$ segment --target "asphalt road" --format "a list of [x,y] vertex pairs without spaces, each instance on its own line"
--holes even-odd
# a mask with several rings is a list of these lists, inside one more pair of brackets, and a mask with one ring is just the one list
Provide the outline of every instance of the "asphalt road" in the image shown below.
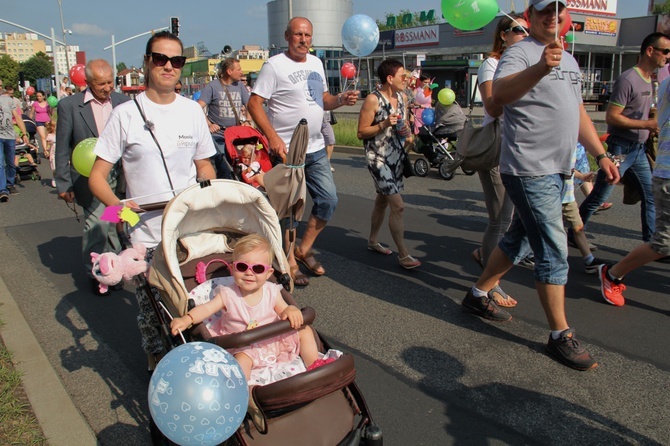
[[[337,346],[356,355],[357,380],[389,445],[514,444],[669,444],[670,351],[667,347],[670,310],[668,265],[655,263],[631,274],[627,280],[627,305],[619,309],[605,303],[599,295],[597,278],[583,274],[578,250],[570,249],[571,279],[567,287],[568,320],[601,364],[595,371],[573,372],[547,356],[543,348],[549,332],[533,286],[532,270],[514,267],[502,284],[519,302],[512,322],[505,324],[486,323],[461,311],[459,303],[479,271],[468,255],[477,245],[485,225],[485,211],[477,178],[458,174],[451,182],[443,181],[434,169],[427,178],[410,178],[406,185],[405,235],[412,252],[425,263],[417,270],[409,272],[397,266],[397,256],[381,256],[365,249],[374,190],[361,152],[337,151],[332,160],[341,201],[338,210],[316,245],[328,274],[294,293],[298,302],[317,309],[316,328]],[[91,295],[80,262],[79,248],[82,225],[45,183],[27,182],[20,184],[21,193],[0,206],[0,274],[71,398],[103,445],[148,445],[147,376],[135,321],[136,307],[130,285],[106,299]],[[595,217],[589,227],[600,257],[615,261],[640,242],[639,206],[621,205],[621,188],[615,188],[613,209]],[[392,242],[385,227],[380,240],[386,244]],[[39,167],[45,178],[51,178],[44,163]]]

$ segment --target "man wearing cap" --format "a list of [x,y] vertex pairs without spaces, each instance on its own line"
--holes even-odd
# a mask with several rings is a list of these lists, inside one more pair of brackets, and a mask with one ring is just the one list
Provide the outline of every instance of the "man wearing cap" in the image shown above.
[[519,262],[532,249],[535,256],[535,285],[551,330],[547,346],[548,352],[563,364],[578,370],[586,370],[595,367],[597,363],[575,337],[575,331],[568,326],[565,313],[565,285],[567,281],[567,242],[562,221],[562,195],[565,179],[570,177],[572,172],[571,158],[578,139],[597,160],[609,181],[616,182],[619,178],[618,171],[605,152],[594,127],[582,104],[580,66],[555,37],[566,19],[565,0],[531,0],[527,13],[531,24],[530,36],[507,49],[500,60],[492,85],[494,102],[503,106],[504,113],[500,170],[503,183],[516,209],[512,225],[491,255],[483,273],[462,302],[464,309],[486,319],[508,322],[512,316],[493,301],[488,293],[513,265]]

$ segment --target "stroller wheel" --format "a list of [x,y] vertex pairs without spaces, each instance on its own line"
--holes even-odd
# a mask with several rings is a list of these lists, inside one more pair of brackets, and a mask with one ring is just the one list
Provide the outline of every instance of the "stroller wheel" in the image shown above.
[[416,175],[420,177],[424,177],[428,174],[430,167],[428,161],[424,158],[418,158],[414,163],[414,168]]
[[452,180],[455,174],[454,171],[454,167],[451,165],[453,164],[448,161],[444,161],[446,162],[442,162],[439,166],[439,173],[442,178],[446,180]]
[[465,175],[470,176],[474,175],[477,172],[473,170],[468,170],[461,168],[461,169]]

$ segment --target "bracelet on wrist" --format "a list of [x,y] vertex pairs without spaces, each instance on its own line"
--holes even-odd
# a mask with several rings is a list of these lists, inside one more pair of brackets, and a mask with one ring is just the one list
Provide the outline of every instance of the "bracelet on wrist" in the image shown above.
[[608,153],[604,153],[597,155],[595,158],[596,162],[598,165],[599,166],[601,160],[608,157],[607,154]]
[[194,324],[194,319],[190,313],[186,313],[185,317],[186,316],[188,316],[191,320],[191,324],[186,328],[191,328]]
[[341,106],[343,105],[342,100],[342,93],[339,93],[337,97],[338,104]]

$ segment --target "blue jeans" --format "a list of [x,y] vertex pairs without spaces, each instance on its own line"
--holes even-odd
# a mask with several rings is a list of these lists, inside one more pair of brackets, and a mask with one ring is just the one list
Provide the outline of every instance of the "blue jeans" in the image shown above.
[[325,148],[315,152],[306,155],[305,164],[305,178],[307,190],[312,198],[313,204],[311,214],[320,220],[325,221],[330,220],[336,208],[338,201],[337,193]]
[[515,207],[514,217],[510,227],[498,245],[508,258],[516,264],[532,250],[535,258],[534,276],[536,281],[544,284],[563,285],[567,283],[568,266],[567,257],[567,243],[562,218],[562,198],[565,178],[559,174],[541,176],[523,177],[501,174],[502,181],[509,196]]
[[15,161],[15,139],[0,139],[0,192],[8,192],[8,186],[13,186],[15,181],[16,172]]
[[[630,170],[626,177],[635,181],[642,195],[641,208],[641,217],[642,237],[644,241],[650,241],[655,229],[655,208],[651,180],[652,172],[645,151],[644,143],[639,143],[612,136],[607,138],[608,150],[613,156],[625,155],[625,159],[620,163],[619,170],[622,177],[626,171]],[[607,183],[603,170],[598,170],[593,190],[580,206],[580,215],[585,226],[593,214],[602,203],[607,201],[615,186]]]
[[231,167],[227,160],[225,142],[223,135],[219,133],[212,134],[212,138],[217,151],[217,153],[211,158],[213,162],[216,171],[217,179],[233,179]]

